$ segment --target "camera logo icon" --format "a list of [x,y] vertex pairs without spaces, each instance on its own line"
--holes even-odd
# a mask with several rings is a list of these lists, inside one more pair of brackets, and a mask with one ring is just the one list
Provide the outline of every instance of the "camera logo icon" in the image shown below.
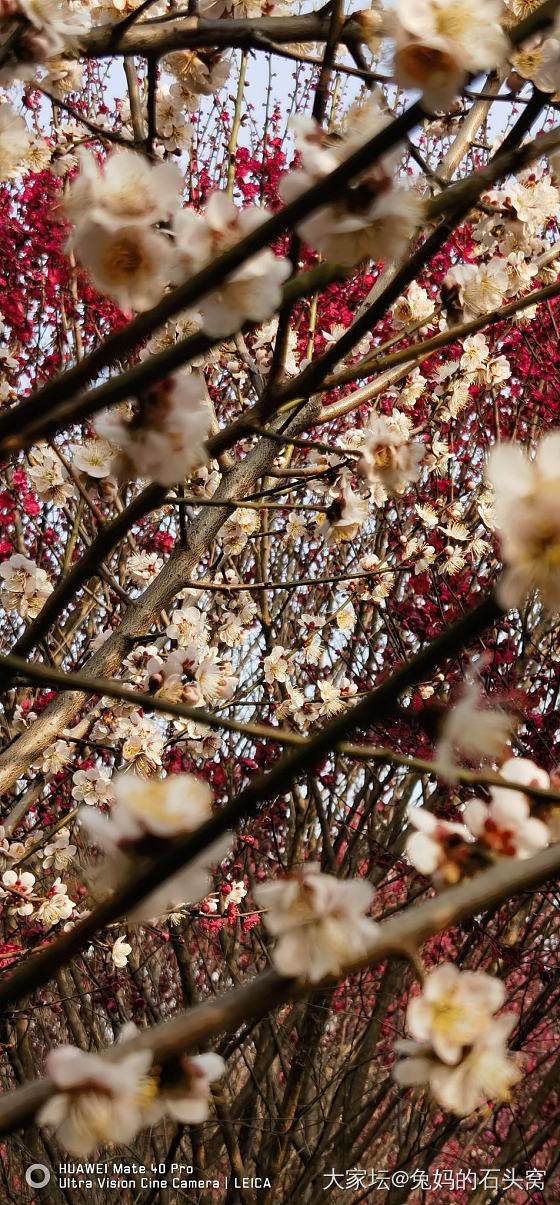
[[29,1166],[25,1173],[25,1180],[30,1187],[39,1189],[43,1188],[50,1182],[51,1174],[47,1166],[40,1163],[36,1163]]

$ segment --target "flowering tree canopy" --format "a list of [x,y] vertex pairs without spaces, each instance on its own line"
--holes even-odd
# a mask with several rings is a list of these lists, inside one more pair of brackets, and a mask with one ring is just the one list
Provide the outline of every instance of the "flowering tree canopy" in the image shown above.
[[557,765],[560,578],[560,127],[560,3],[556,0],[375,0],[370,8],[240,0],[0,0],[0,517],[1,1070],[0,1123],[6,1200],[60,1202],[300,1202],[378,1200],[390,1205],[556,1202],[560,1196],[557,891],[560,862],[560,769]]

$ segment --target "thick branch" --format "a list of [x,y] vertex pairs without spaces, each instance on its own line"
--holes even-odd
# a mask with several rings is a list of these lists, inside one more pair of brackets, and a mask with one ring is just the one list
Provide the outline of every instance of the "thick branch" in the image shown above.
[[[160,57],[172,51],[185,48],[234,48],[264,50],[270,53],[270,43],[281,45],[297,42],[328,42],[331,19],[320,12],[284,17],[241,18],[210,20],[198,16],[168,15],[131,24],[125,22],[97,27],[81,38],[79,49],[84,58],[101,58],[119,55],[135,55]],[[538,9],[508,31],[509,40],[518,45],[536,31],[553,22],[559,0],[547,0]],[[337,41],[349,47],[360,46],[363,42],[363,32],[358,21],[350,17],[337,34]],[[380,36],[387,34],[389,29],[380,25],[376,33]]]
[[[151,19],[136,24],[113,37],[114,27],[106,25],[95,28],[80,40],[80,54],[86,58],[105,58],[120,55],[138,55],[159,58],[173,51],[187,48],[263,50],[270,54],[270,42],[282,45],[297,42],[326,42],[329,36],[330,20],[316,12],[304,15],[291,15],[287,17],[269,17],[209,20],[199,16],[169,16],[165,19]],[[338,33],[337,41],[349,46],[359,44],[363,39],[359,24],[349,19]]]

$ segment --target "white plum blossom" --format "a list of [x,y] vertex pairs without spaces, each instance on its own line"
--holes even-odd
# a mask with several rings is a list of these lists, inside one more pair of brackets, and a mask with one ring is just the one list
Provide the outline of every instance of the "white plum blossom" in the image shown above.
[[10,557],[0,565],[0,577],[3,578],[0,593],[0,601],[10,610],[17,610],[22,619],[32,619],[37,616],[53,589],[46,572],[33,561],[22,554],[18,553]]
[[358,194],[355,210],[350,209],[342,202],[319,212],[302,222],[299,228],[304,239],[328,259],[345,266],[364,261],[397,261],[422,220],[422,202],[413,192],[398,185],[389,190],[372,181],[368,197],[366,189]]
[[72,914],[76,906],[75,901],[68,897],[68,888],[60,878],[56,878],[47,896],[36,911],[36,919],[46,927],[50,928],[62,920],[67,920]]
[[433,877],[436,885],[457,883],[462,877],[468,864],[473,841],[472,835],[466,825],[447,821],[436,816],[423,807],[408,805],[407,816],[410,823],[417,831],[407,838],[406,853],[411,863],[420,874]]
[[497,587],[498,599],[506,609],[520,605],[529,591],[538,588],[544,605],[553,610],[560,608],[560,431],[552,431],[541,439],[534,459],[530,460],[525,451],[517,444],[505,443],[494,447],[489,455],[486,476],[494,491],[494,518],[499,534],[505,572]]
[[47,777],[54,775],[64,768],[72,758],[72,750],[68,742],[62,739],[59,739],[45,750],[41,767],[43,774]]
[[264,679],[267,684],[272,684],[275,682],[286,682],[289,672],[289,666],[286,649],[280,645],[276,645],[268,656],[264,658]]
[[48,59],[46,64],[47,72],[42,81],[42,85],[56,96],[62,98],[68,93],[81,91],[83,79],[83,69],[81,64],[75,60],[61,56]]
[[551,35],[543,38],[539,33],[531,39],[513,56],[511,60],[514,71],[514,80],[508,81],[515,86],[515,75],[531,81],[540,90],[544,92],[557,93],[560,89],[560,25],[557,16]]
[[[110,818],[88,809],[80,812],[80,819],[90,838],[106,852],[109,862],[109,881],[113,884],[128,876],[132,864],[137,863],[139,857],[152,857],[174,838],[193,832],[210,819],[212,794],[208,785],[193,775],[186,774],[172,775],[165,778],[144,780],[133,774],[116,774],[112,781],[115,799]],[[227,836],[216,840],[200,854],[148,896],[135,911],[133,919],[152,919],[187,903],[195,903],[206,896],[211,886],[207,867],[223,858],[231,845],[231,837]]]
[[338,609],[336,613],[336,624],[339,630],[344,633],[353,632],[356,624],[356,612],[351,602],[347,602],[344,606]]
[[[212,1051],[198,1056],[183,1055],[166,1059],[163,1065],[154,1067],[154,1073],[157,1077],[157,1094],[152,1089],[147,1096],[143,1123],[153,1125],[163,1118],[170,1117],[185,1124],[200,1124],[208,1117],[210,1102],[210,1086],[225,1073],[225,1061]],[[120,1033],[119,1041],[133,1041],[142,1033],[129,1021]]]
[[188,750],[196,755],[201,755],[207,758],[213,757],[221,748],[221,737],[206,725],[189,720],[185,725],[183,729]]
[[65,209],[77,228],[86,220],[114,231],[136,224],[151,226],[154,222],[170,221],[179,205],[182,186],[182,177],[179,167],[172,161],[152,163],[143,155],[131,150],[120,148],[113,151],[101,167],[93,154],[82,149],[78,152],[80,171],[71,183]]
[[400,87],[421,90],[425,107],[429,112],[446,110],[466,81],[468,74],[496,68],[506,58],[508,42],[500,23],[502,6],[499,0],[399,0],[396,17],[394,65],[394,77]]
[[340,688],[333,682],[330,679],[324,678],[316,685],[321,702],[312,708],[312,715],[315,720],[324,715],[328,720],[338,714],[343,710],[344,706]]
[[522,785],[531,786],[546,790],[550,788],[550,775],[529,758],[511,757],[500,766],[500,776],[508,781]]
[[244,627],[240,617],[233,611],[226,611],[222,617],[222,623],[218,631],[219,640],[231,648],[236,648],[243,639],[245,635]]
[[149,1076],[153,1056],[150,1050],[126,1054],[123,1050],[121,1058],[111,1061],[70,1046],[63,1046],[51,1052],[47,1057],[46,1071],[58,1091],[39,1110],[36,1119],[39,1126],[54,1127],[59,1144],[71,1154],[79,1158],[88,1156],[100,1146],[110,1143],[129,1144],[145,1123],[146,1111],[157,1091],[156,1080]]
[[155,552],[143,552],[134,554],[128,558],[126,566],[127,575],[132,583],[139,586],[147,584],[159,573],[163,566],[163,559]]
[[144,689],[167,698],[176,697],[181,698],[185,689],[182,680],[184,670],[191,668],[189,650],[178,649],[167,656],[165,661],[156,656],[149,659],[147,663],[143,684]]
[[25,853],[25,846],[22,842],[16,841],[9,841],[5,833],[4,826],[0,826],[0,866],[4,867],[7,862],[13,861],[18,859]]
[[501,981],[483,972],[459,971],[454,964],[444,962],[427,975],[421,993],[409,1000],[406,1018],[407,1029],[415,1041],[430,1046],[441,1061],[450,1065],[456,1065],[461,1059],[464,1048],[470,1046],[485,1032],[494,1014],[503,1004],[505,997],[505,987]]
[[538,265],[527,260],[521,250],[519,251],[511,251],[506,258],[506,264],[509,281],[508,295],[514,296],[520,292],[523,292],[531,287],[538,272]]
[[259,531],[261,526],[261,519],[258,510],[249,508],[237,508],[225,523],[222,532],[222,538],[225,550],[231,555],[237,555],[246,546],[251,535]]
[[72,777],[73,784],[72,791],[72,797],[76,802],[98,807],[111,802],[113,798],[112,781],[99,767],[92,766],[86,770],[75,771]]
[[171,95],[176,98],[178,104],[193,113],[199,109],[201,96],[209,96],[219,91],[226,84],[230,70],[230,62],[217,52],[199,53],[195,50],[184,49],[170,53],[163,61],[164,68],[174,76],[176,81],[170,88]]
[[22,170],[31,141],[31,136],[22,117],[7,103],[0,103],[0,180],[14,179]]
[[520,1079],[520,1069],[508,1054],[505,1043],[517,1021],[516,1014],[507,1013],[497,1018],[493,1016],[505,1001],[505,987],[501,982],[484,972],[459,971],[455,965],[448,963],[439,966],[426,977],[421,994],[409,1000],[406,1020],[407,1028],[413,1039],[397,1043],[397,1052],[407,1056],[393,1068],[393,1077],[402,1087],[428,1085],[434,1098],[442,1107],[465,1117],[488,1100],[508,1101],[512,1087]]
[[88,272],[94,286],[99,292],[112,298],[125,311],[141,311],[149,309],[159,301],[171,276],[174,260],[170,241],[166,235],[139,221],[115,228],[93,221],[83,220],[72,237],[72,246],[79,262]]
[[319,681],[317,688],[322,702],[313,709],[313,719],[325,715],[328,719],[344,710],[345,700],[357,692],[357,686],[344,676],[338,683],[326,678]]
[[509,279],[507,262],[496,257],[480,265],[475,274],[464,284],[462,292],[465,318],[476,317],[500,307],[509,291]]
[[506,0],[507,7],[516,18],[520,20],[525,18],[538,7],[540,0]]
[[191,644],[195,645],[194,659],[198,659],[197,653],[201,653],[206,647],[206,622],[204,614],[196,607],[183,603],[182,607],[175,610],[172,614],[171,622],[166,626],[166,635],[172,639],[177,641],[180,646],[186,648]]
[[205,702],[209,704],[214,704],[220,701],[226,701],[233,695],[238,679],[232,672],[232,663],[228,658],[220,656],[214,647],[210,647],[200,660],[195,671],[195,679]]
[[102,479],[110,476],[115,455],[115,449],[108,440],[100,438],[87,439],[82,444],[71,444],[71,450],[73,454],[73,464],[74,468],[94,478]]
[[162,757],[164,746],[164,739],[161,731],[154,721],[136,711],[121,720],[117,728],[117,734],[123,738],[121,749],[123,759],[133,766],[137,776],[147,778],[154,774],[162,764]]
[[466,684],[461,696],[454,705],[446,711],[436,746],[435,759],[439,774],[450,782],[456,781],[457,752],[469,760],[478,761],[482,759],[493,761],[503,756],[513,726],[512,718],[500,707],[485,708],[482,690],[476,680]]
[[335,488],[333,500],[326,513],[325,518],[320,525],[319,530],[328,542],[334,544],[353,541],[369,515],[369,502],[353,491],[347,480],[343,482]]
[[111,960],[117,968],[124,968],[127,964],[128,957],[131,952],[132,948],[126,941],[125,936],[121,935],[114,941],[111,951]]
[[315,632],[306,638],[300,653],[302,660],[305,664],[318,665],[323,655],[323,644],[319,632]]
[[46,501],[50,501],[60,506],[64,505],[72,495],[73,487],[60,460],[45,444],[34,449],[30,457],[32,462],[27,470],[28,475],[37,494]]
[[232,904],[239,905],[246,896],[247,894],[247,889],[242,879],[238,881],[234,881],[229,892],[226,897],[226,904]]
[[28,728],[36,722],[37,718],[37,714],[32,707],[26,705],[25,700],[22,704],[18,704],[14,711],[12,724],[14,731],[21,732]]
[[[344,265],[353,265],[365,260],[396,260],[404,250],[410,237],[421,223],[423,208],[420,198],[410,189],[394,183],[399,156],[398,151],[378,160],[350,184],[340,200],[318,210],[300,223],[298,229],[303,239],[329,259]],[[281,189],[283,200],[290,202],[342,164],[356,149],[383,129],[389,120],[373,99],[366,103],[354,105],[346,115],[345,128],[334,137],[327,135],[313,119],[298,117],[293,122],[296,146],[301,155],[302,167],[283,177]]]
[[403,386],[398,393],[399,404],[406,409],[412,407],[415,403],[424,393],[427,387],[427,380],[422,374],[418,366],[407,376]]
[[[218,289],[201,300],[200,307],[203,328],[211,337],[221,337],[234,333],[248,320],[259,323],[269,318],[280,307],[282,296],[281,287],[291,272],[291,264],[285,257],[276,255],[266,247],[253,256],[227,276]],[[197,271],[248,235],[269,217],[267,210],[254,206],[240,211],[225,192],[215,191],[210,196],[203,216],[188,207],[176,214],[173,226],[177,261],[174,278],[178,282]]]
[[185,115],[185,108],[182,95],[171,86],[161,82],[157,90],[156,109],[156,125],[158,139],[168,151],[186,150],[191,145],[193,137],[193,126]]
[[75,225],[70,243],[80,263],[87,269],[96,288],[113,299],[124,310],[141,310],[149,308],[159,300],[171,277],[174,258],[170,237],[155,227],[156,223],[170,221],[179,203],[182,180],[178,166],[170,162],[152,164],[143,156],[131,150],[117,149],[109,156],[101,169],[92,154],[82,151],[80,157],[80,171],[72,182],[65,209]]
[[0,899],[5,899],[10,909],[15,911],[19,915],[23,917],[31,915],[34,910],[34,903],[24,898],[33,895],[35,884],[35,876],[30,872],[25,871],[21,873],[15,870],[6,870],[2,876],[0,891]]
[[10,58],[9,54],[0,76],[3,83],[18,79],[26,79],[34,74],[28,64],[46,61],[66,49],[73,48],[79,36],[87,31],[92,23],[88,10],[72,5],[67,5],[61,0],[7,0],[0,17],[15,17],[21,24],[17,44],[17,57]]
[[306,712],[304,708],[306,702],[304,693],[287,681],[284,690],[285,696],[282,701],[275,709],[275,717],[280,722],[289,716],[298,724],[304,724],[306,721]]
[[51,867],[57,870],[65,871],[73,860],[77,852],[77,847],[70,843],[70,833],[67,828],[63,828],[58,833],[54,840],[44,847],[44,851],[43,866],[45,870]]
[[284,538],[286,542],[295,542],[304,537],[307,533],[307,524],[302,512],[293,510],[287,514],[286,523],[285,534]]
[[[394,304],[391,308],[392,325],[397,331],[411,326],[421,321],[430,319],[434,313],[435,305],[425,289],[416,282],[413,282],[406,291]],[[424,325],[421,329],[421,334],[427,329]]]
[[196,1056],[181,1056],[170,1077],[164,1073],[161,1079],[158,1093],[152,1103],[150,1120],[154,1122],[164,1115],[183,1124],[201,1124],[208,1118],[210,1102],[210,1084],[219,1079],[223,1075],[225,1068],[224,1060],[217,1054],[210,1052]]
[[370,484],[379,481],[388,492],[400,494],[404,492],[407,486],[418,479],[424,449],[424,445],[418,442],[411,442],[408,433],[408,423],[405,423],[404,428],[382,415],[374,415],[369,421],[361,447],[361,455],[355,471]]
[[204,445],[209,433],[212,418],[206,386],[201,373],[183,371],[166,378],[145,393],[139,401],[137,412],[128,420],[116,410],[101,415],[96,421],[96,430],[121,449],[121,455],[115,466],[120,475],[146,477],[163,485],[171,485],[191,474],[207,457]]
[[209,1085],[223,1075],[225,1067],[224,1060],[217,1054],[210,1052],[205,1054],[181,1060],[183,1082],[177,1090],[164,1092],[160,1094],[164,1101],[166,1114],[185,1124],[199,1124],[207,1118],[209,1110]]
[[[514,209],[518,220],[525,224],[528,232],[536,232],[546,223],[557,216],[560,203],[560,193],[548,175],[530,170],[521,174],[519,178],[508,184],[504,190],[506,203]],[[556,163],[555,157],[551,155],[551,163]]]
[[511,377],[512,373],[510,364],[505,356],[499,356],[489,362],[484,375],[485,382],[491,389],[495,389]]
[[[550,839],[550,833],[545,823],[530,814],[530,800],[523,792],[492,786],[491,791],[491,803],[487,804],[483,800],[474,799],[467,803],[464,814],[465,823],[477,841],[499,856],[526,859],[547,846]],[[547,789],[550,785],[549,775],[527,758],[510,758],[501,766],[500,775],[507,781]]]
[[470,376],[475,374],[480,370],[484,368],[488,360],[490,352],[485,336],[481,331],[472,335],[467,336],[462,342],[462,353],[459,363],[459,367],[462,371]]
[[434,1099],[440,1106],[461,1117],[466,1117],[488,1101],[509,1102],[513,1086],[521,1080],[522,1072],[520,1066],[507,1050],[506,1041],[517,1021],[516,1014],[508,1013],[491,1020],[485,1029],[466,1050],[460,1061],[453,1065],[439,1059],[429,1047],[406,1040],[396,1044],[396,1050],[406,1056],[394,1066],[393,1076],[401,1087],[428,1085]]
[[496,791],[490,805],[479,799],[470,800],[465,809],[465,820],[469,829],[481,844],[485,845],[500,856],[523,859],[530,858],[549,843],[549,833],[545,824],[536,818],[530,817],[528,803],[516,792],[503,792],[508,798],[504,803]]
[[376,939],[380,927],[364,915],[374,896],[374,886],[363,880],[340,880],[333,876],[320,873],[318,866],[307,864],[298,875],[259,885],[254,894],[258,906],[265,909],[264,922],[270,933],[278,939],[272,953],[273,962],[280,975],[302,977],[311,982],[317,982],[328,974],[339,975],[346,964],[366,954],[369,944]]
[[472,319],[491,312],[501,306],[509,291],[508,261],[498,257],[494,257],[480,264],[466,263],[453,266],[445,276],[444,285],[448,288],[457,287],[459,302],[463,309],[465,319]]

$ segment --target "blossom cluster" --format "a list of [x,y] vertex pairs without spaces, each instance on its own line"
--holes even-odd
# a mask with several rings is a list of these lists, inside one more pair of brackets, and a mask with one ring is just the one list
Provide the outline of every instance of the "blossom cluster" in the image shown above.
[[348,963],[366,955],[369,946],[375,939],[379,930],[377,924],[364,915],[374,896],[374,887],[362,880],[340,880],[333,876],[321,873],[315,864],[306,864],[298,875],[260,885],[255,894],[256,902],[265,909],[264,922],[268,930],[277,940],[272,952],[272,960],[279,973],[286,976],[300,977],[314,983],[328,975],[339,975]]
[[[63,929],[70,927],[79,914],[77,903],[68,893],[68,885],[58,876],[51,881],[50,874],[53,869],[66,871],[76,852],[76,847],[69,844],[69,830],[62,828],[53,842],[47,842],[34,849],[34,834],[29,834],[24,841],[13,841],[6,836],[4,828],[0,826],[0,896],[2,914],[13,924],[17,917],[22,918],[28,924],[39,924],[45,932],[60,924]],[[23,867],[23,863],[29,864],[32,859],[35,865],[35,873]],[[42,863],[41,867],[36,864],[39,858]]]
[[140,396],[132,413],[124,415],[116,410],[100,415],[95,424],[97,432],[119,451],[111,457],[109,471],[121,479],[146,477],[163,485],[170,485],[191,475],[207,458],[205,446],[212,418],[207,392],[202,373],[182,371],[166,378]]
[[[298,227],[303,238],[327,258],[344,265],[352,265],[364,260],[397,260],[422,219],[422,202],[413,190],[396,181],[400,154],[399,149],[378,159],[351,184],[338,202],[318,209]],[[389,119],[373,99],[364,104],[353,106],[346,115],[344,129],[338,134],[326,134],[313,118],[295,117],[292,122],[296,147],[301,157],[301,167],[287,174],[282,181],[282,197],[289,203],[337,168],[356,150],[388,124]]]
[[[83,808],[80,813],[81,823],[91,841],[104,851],[108,861],[105,881],[110,887],[126,881],[134,867],[163,853],[173,838],[193,832],[211,818],[211,791],[207,784],[190,775],[174,775],[167,778],[143,780],[131,773],[114,776],[111,785],[114,800],[109,817],[105,816],[96,808]],[[187,865],[144,898],[131,915],[135,919],[153,919],[188,903],[197,902],[208,894],[211,884],[207,867],[224,858],[231,846],[231,837],[227,835],[215,841]]]
[[0,33],[7,49],[0,72],[0,84],[10,83],[15,79],[26,79],[33,74],[32,65],[49,60],[63,51],[74,49],[80,36],[89,29],[92,19],[88,10],[62,0],[5,0],[0,11]]
[[[406,849],[409,860],[420,873],[434,877],[436,884],[457,882],[463,877],[483,868],[495,857],[527,859],[548,845],[555,838],[545,821],[532,814],[532,798],[519,790],[491,785],[490,790],[491,803],[475,798],[466,803],[461,822],[452,822],[436,816],[425,808],[408,805],[408,820],[416,831],[408,837]],[[527,758],[509,758],[500,766],[500,777],[506,782],[546,789],[550,787],[550,776]]]
[[30,558],[18,553],[11,556],[0,565],[0,576],[2,580],[0,597],[4,606],[10,610],[17,610],[22,619],[33,619],[38,615],[46,600],[52,592],[53,588],[44,569],[38,566]]
[[208,1117],[210,1084],[223,1075],[224,1063],[220,1056],[213,1053],[196,1056],[181,1056],[171,1070],[153,1070],[154,1055],[151,1049],[145,1047],[127,1054],[126,1045],[119,1049],[120,1043],[131,1043],[137,1035],[135,1024],[127,1024],[121,1032],[119,1042],[111,1052],[112,1058],[104,1058],[67,1045],[51,1051],[46,1060],[46,1071],[56,1091],[37,1113],[38,1126],[52,1127],[63,1149],[79,1157],[86,1157],[105,1144],[129,1144],[141,1129],[155,1124],[165,1116],[183,1124],[199,1124]]
[[506,995],[503,983],[484,972],[459,971],[453,964],[441,964],[427,976],[421,994],[410,999],[405,1023],[412,1039],[399,1042],[396,1049],[402,1056],[393,1069],[394,1078],[403,1087],[427,1084],[437,1104],[461,1116],[467,1116],[488,1100],[508,1101],[512,1088],[521,1076],[521,1069],[508,1053],[506,1042],[517,1021],[516,1013],[505,1013],[498,1017],[494,1015],[502,1006]]
[[[75,225],[70,245],[100,292],[111,297],[125,310],[146,310],[158,302],[168,284],[179,284],[209,265],[220,254],[236,244],[266,220],[267,210],[255,206],[239,211],[227,193],[213,192],[203,214],[179,205],[183,181],[178,166],[170,161],[151,164],[140,153],[121,149],[112,152],[101,169],[91,154],[80,155],[80,171],[71,184],[66,210]],[[247,321],[260,322],[270,317],[281,303],[281,287],[291,271],[290,261],[267,248],[250,257],[242,266],[231,273],[217,291],[210,291],[200,304],[201,328],[214,338],[232,334]]]
[[394,78],[401,87],[421,90],[424,104],[429,111],[446,109],[464,85],[469,74],[492,70],[503,62],[508,52],[508,39],[500,24],[502,6],[498,0],[399,0],[396,17],[394,62]]
[[19,872],[15,869],[8,869],[1,875],[0,900],[4,901],[3,910],[9,914],[14,912],[17,916],[28,918],[32,917],[47,930],[73,916],[76,906],[75,901],[68,896],[68,888],[58,876],[44,895],[37,893],[35,875],[28,871]]
[[542,438],[533,461],[529,459],[518,444],[504,444],[494,448],[489,457],[487,473],[495,494],[494,515],[506,571],[498,587],[498,596],[505,607],[518,606],[523,602],[528,592],[537,588],[545,605],[556,611],[560,608],[560,431],[553,431]]

